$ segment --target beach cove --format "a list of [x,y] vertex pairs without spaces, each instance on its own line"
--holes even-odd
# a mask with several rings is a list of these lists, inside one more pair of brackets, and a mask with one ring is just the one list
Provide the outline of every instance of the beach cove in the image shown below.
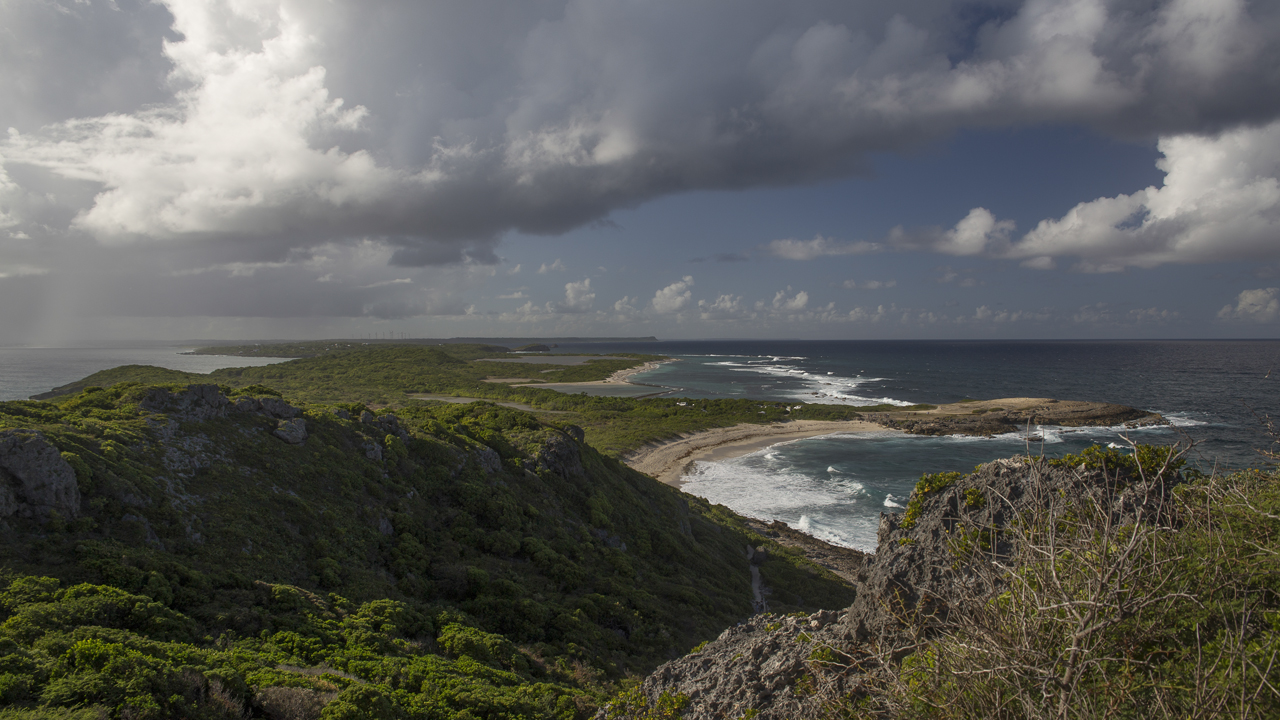
[[638,449],[623,458],[629,466],[670,485],[681,487],[685,476],[697,462],[715,462],[733,459],[782,444],[810,438],[873,433],[890,434],[990,436],[1014,431],[1025,424],[1030,437],[1032,427],[1128,426],[1133,429],[1169,424],[1161,416],[1136,409],[1109,403],[1019,397],[956,403],[916,410],[880,411],[869,413],[862,420],[829,421],[794,420],[782,423],[737,425],[725,428],[716,428]]

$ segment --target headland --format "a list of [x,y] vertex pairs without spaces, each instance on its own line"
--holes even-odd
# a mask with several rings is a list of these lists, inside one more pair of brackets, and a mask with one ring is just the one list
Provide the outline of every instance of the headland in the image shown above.
[[631,467],[670,485],[681,486],[683,477],[697,461],[713,462],[743,456],[776,444],[825,435],[877,433],[904,433],[922,435],[972,435],[985,436],[1024,431],[1034,440],[1033,428],[1039,426],[1082,427],[1123,427],[1130,428],[1168,424],[1160,415],[1113,403],[1019,397],[955,403],[918,409],[879,411],[862,414],[859,419],[839,421],[796,420],[765,424],[744,424],[706,430],[665,442],[647,445],[625,456],[624,461]]

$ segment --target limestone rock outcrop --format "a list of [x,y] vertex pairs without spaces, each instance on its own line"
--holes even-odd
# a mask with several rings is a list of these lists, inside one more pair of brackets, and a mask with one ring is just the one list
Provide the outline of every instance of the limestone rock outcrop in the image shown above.
[[276,429],[272,433],[274,436],[290,444],[299,445],[304,443],[308,437],[305,421],[301,418],[295,418],[291,419],[282,419],[278,421]]
[[573,435],[567,432],[566,434],[555,436],[541,446],[536,456],[536,465],[539,470],[547,471],[565,478],[580,478],[585,476],[585,471],[582,464],[581,453],[578,442],[573,439]]
[[20,430],[0,430],[0,518],[12,516],[43,518],[54,512],[66,520],[78,517],[80,510],[80,494],[74,470],[52,443],[40,431]]
[[[1074,503],[1087,503],[1121,523],[1159,519],[1167,495],[1180,476],[1149,482],[1133,477],[1122,482],[1096,469],[1054,467],[1042,459],[1013,458],[984,464],[975,473],[947,477],[925,493],[917,491],[906,513],[882,514],[876,553],[864,563],[857,577],[855,602],[840,613],[823,612],[805,618],[757,615],[728,630],[696,652],[661,666],[642,683],[641,692],[654,705],[663,695],[689,698],[680,716],[688,720],[753,716],[760,720],[828,717],[831,709],[826,703],[850,693],[859,681],[858,666],[872,649],[913,648],[924,625],[912,623],[911,618],[945,619],[950,610],[978,596],[972,566],[957,560],[957,544],[975,530],[994,540],[982,555],[1005,556],[1011,551],[1001,530],[1036,517],[1056,516]],[[838,672],[821,673],[823,663],[839,664]],[[822,675],[821,688],[812,684],[815,675]]]
[[200,421],[224,416],[233,405],[217,385],[190,385],[182,392],[172,393],[162,388],[152,388],[139,403],[143,409],[158,413],[165,413],[180,421]]

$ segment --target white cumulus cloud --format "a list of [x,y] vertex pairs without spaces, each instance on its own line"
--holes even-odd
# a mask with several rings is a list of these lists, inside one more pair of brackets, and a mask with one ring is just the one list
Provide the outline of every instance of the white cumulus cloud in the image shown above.
[[1080,203],[1059,219],[1046,219],[1001,254],[1027,260],[1026,266],[1050,268],[1054,257],[1078,257],[1081,269],[1092,271],[1117,271],[1129,266],[1150,267],[1168,263],[1199,263],[1229,260],[1267,260],[1280,258],[1280,131],[1280,121],[1260,127],[1236,129],[1212,136],[1182,135],[1162,137],[1157,146],[1164,156],[1157,164],[1166,174],[1163,185]]
[[685,276],[681,279],[657,291],[651,302],[653,310],[660,314],[668,314],[677,312],[683,308],[690,302],[692,295],[690,288],[695,284],[692,276]]
[[591,291],[590,279],[585,279],[580,282],[570,282],[565,285],[565,301],[556,308],[562,313],[580,313],[589,311],[593,305],[595,293]]
[[722,294],[717,297],[715,301],[711,302],[704,300],[697,301],[701,320],[728,320],[737,319],[747,315],[749,311],[744,307],[741,296],[737,296],[730,294]]
[[1237,298],[1235,306],[1228,304],[1219,311],[1218,318],[1227,321],[1266,323],[1274,321],[1280,316],[1280,288],[1262,288],[1242,291]]
[[778,257],[791,260],[810,260],[826,256],[853,255],[879,251],[880,246],[874,243],[860,241],[852,242],[840,242],[817,234],[813,239],[804,241],[791,238],[771,241],[766,247],[769,252]]
[[783,311],[798,311],[804,309],[808,303],[809,297],[807,292],[803,291],[798,291],[793,296],[788,297],[787,293],[791,293],[791,288],[787,287],[785,291],[778,291],[775,295],[772,301],[772,308]]

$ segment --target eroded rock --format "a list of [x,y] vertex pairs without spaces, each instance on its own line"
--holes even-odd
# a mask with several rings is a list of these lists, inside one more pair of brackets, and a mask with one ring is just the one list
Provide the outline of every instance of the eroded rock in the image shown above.
[[278,421],[276,429],[272,433],[274,436],[290,444],[300,445],[304,443],[308,436],[306,429],[305,419],[299,418],[294,418],[292,419],[282,419]]
[[175,394],[161,388],[152,388],[139,403],[140,407],[152,412],[165,413],[178,420],[191,421],[201,421],[225,416],[232,404],[216,385],[189,385],[185,391]]
[[580,478],[586,476],[581,459],[581,452],[578,444],[568,437],[562,436],[555,436],[542,445],[536,456],[537,469],[547,471],[565,478]]
[[47,517],[52,511],[66,519],[78,517],[80,508],[80,494],[74,470],[42,433],[34,430],[0,430],[0,516]]
[[[847,696],[858,684],[857,664],[886,648],[895,661],[911,651],[922,634],[964,603],[985,601],[974,565],[960,561],[965,543],[981,543],[983,557],[1010,557],[1012,548],[1004,529],[1021,525],[1029,518],[1059,516],[1082,504],[1109,514],[1119,524],[1161,519],[1171,487],[1182,480],[1177,475],[1164,480],[1122,479],[1096,470],[1056,467],[1041,459],[1013,458],[986,463],[973,473],[936,478],[927,492],[913,496],[911,513],[882,514],[876,553],[865,561],[855,580],[856,598],[846,610],[801,618],[758,615],[730,629],[699,651],[662,666],[643,682],[640,689],[651,704],[665,694],[686,696],[691,700],[680,716],[688,720],[751,716],[763,720],[829,717],[831,708],[824,703]],[[822,686],[806,685],[803,678],[822,673]],[[832,661],[840,666],[834,672],[822,672],[822,663]]]

